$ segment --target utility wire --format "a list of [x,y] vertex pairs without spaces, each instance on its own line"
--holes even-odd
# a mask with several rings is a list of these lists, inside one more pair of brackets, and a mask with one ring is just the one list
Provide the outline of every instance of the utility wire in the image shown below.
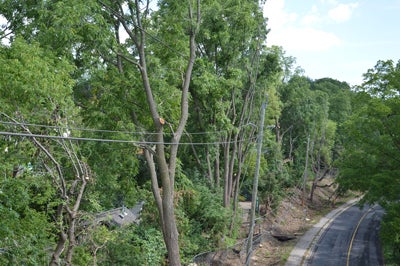
[[[133,144],[138,146],[151,145],[161,144],[170,145],[174,144],[179,145],[211,145],[232,144],[236,141],[223,142],[225,141],[205,142],[195,142],[185,143],[179,142],[181,143],[164,142],[142,141],[129,140],[113,139],[104,139],[80,137],[62,136],[57,136],[38,134],[34,134],[15,132],[0,131],[0,135],[10,136],[29,137],[39,138],[56,139],[70,140],[81,141],[94,141],[98,142],[119,143],[124,143]],[[253,137],[253,138],[246,140],[237,141],[236,143],[248,141],[253,141],[257,138]]]
[[[135,135],[156,135],[159,133],[149,132],[141,132],[113,130],[95,129],[74,127],[64,126],[58,126],[48,125],[20,122],[0,121],[0,124],[19,126],[23,125],[24,126],[29,126],[46,128],[57,129],[63,129],[79,131],[95,132],[114,133],[119,133]],[[214,135],[222,133],[227,133],[227,131],[210,131],[206,132],[186,132],[186,134],[191,135]]]

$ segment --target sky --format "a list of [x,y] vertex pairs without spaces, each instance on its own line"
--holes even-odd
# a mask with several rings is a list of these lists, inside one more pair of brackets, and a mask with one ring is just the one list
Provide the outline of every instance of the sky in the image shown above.
[[264,13],[268,20],[268,27],[270,31],[267,37],[267,46],[275,45],[282,46],[287,56],[295,56],[297,65],[304,69],[305,75],[313,79],[328,77],[347,82],[351,85],[360,85],[363,79],[362,74],[375,66],[378,60],[393,60],[397,62],[400,58],[400,0],[354,0],[350,1],[342,0],[267,0],[264,6]]

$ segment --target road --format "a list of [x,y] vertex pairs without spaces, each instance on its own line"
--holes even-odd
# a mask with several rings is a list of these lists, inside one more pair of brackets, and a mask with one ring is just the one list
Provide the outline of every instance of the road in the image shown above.
[[353,205],[342,212],[336,217],[322,233],[314,246],[305,262],[305,265],[315,266],[344,265],[348,266],[363,265],[374,265],[372,266],[384,265],[383,262],[381,248],[379,242],[379,229],[382,216],[384,212],[382,208],[378,206],[370,207],[366,205],[361,209],[357,206]]

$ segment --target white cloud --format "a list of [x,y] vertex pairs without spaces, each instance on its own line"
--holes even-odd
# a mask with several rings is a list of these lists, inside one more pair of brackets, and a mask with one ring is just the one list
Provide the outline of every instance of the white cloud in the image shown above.
[[290,52],[295,51],[325,51],[341,44],[341,40],[335,34],[315,28],[323,20],[323,16],[319,14],[319,9],[314,4],[306,15],[302,16],[295,12],[290,13],[285,10],[285,0],[272,0],[266,2],[264,9],[264,13],[267,18],[269,18],[268,27],[272,30],[267,37],[267,44],[281,46],[286,50]]
[[350,19],[353,13],[353,11],[358,5],[358,3],[350,3],[348,4],[340,4],[333,8],[328,11],[328,14],[329,18],[330,18],[336,22],[342,22],[346,21]]
[[306,26],[315,25],[324,19],[320,15],[318,7],[315,5],[313,5],[309,13],[303,17],[301,19],[301,23]]
[[267,40],[268,44],[279,45],[285,49],[289,51],[321,51],[325,51],[333,47],[339,46],[342,42],[337,36],[331,33],[311,28],[304,28],[288,27],[282,31],[278,32],[273,36]]
[[284,6],[285,6],[284,0],[275,0],[271,1],[267,1],[267,2],[264,6],[264,14],[268,19],[269,17],[268,24],[268,28],[274,29],[279,29],[283,28],[286,24],[296,21],[296,20],[298,16],[296,13],[289,13],[284,10]]
[[319,1],[323,4],[327,4],[336,5],[337,3],[337,1],[335,0],[321,0]]

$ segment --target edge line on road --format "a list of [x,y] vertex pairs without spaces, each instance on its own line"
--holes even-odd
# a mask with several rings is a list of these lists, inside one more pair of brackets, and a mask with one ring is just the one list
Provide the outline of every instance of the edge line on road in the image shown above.
[[374,207],[370,207],[366,213],[361,217],[352,235],[348,250],[347,255],[346,266],[349,266],[350,264],[350,257],[353,243],[356,235],[358,231],[359,227],[365,218],[371,211],[373,208]]
[[[336,213],[335,213],[330,217],[327,220],[317,232],[313,237],[308,246],[301,259],[300,265],[305,265],[309,264],[307,262],[310,258],[312,253],[314,252],[314,248],[317,242],[321,236],[329,226],[334,219],[349,208],[357,204],[357,203],[360,199],[360,197],[358,197],[347,202],[338,208],[336,209]],[[326,218],[326,216],[322,218],[320,219]]]

